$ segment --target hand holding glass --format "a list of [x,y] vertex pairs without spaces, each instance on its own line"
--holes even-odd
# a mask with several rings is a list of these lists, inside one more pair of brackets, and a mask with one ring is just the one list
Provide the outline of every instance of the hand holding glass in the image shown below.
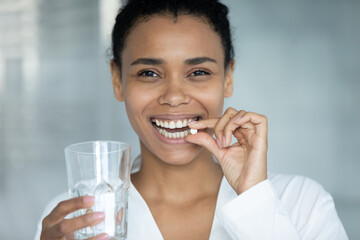
[[114,240],[126,239],[127,235],[127,226],[128,192],[130,181],[130,148],[128,144],[119,142],[101,141],[95,141],[93,142],[84,142],[71,145],[65,148],[66,163],[68,179],[69,192],[72,198],[81,196],[90,195],[95,197],[95,203],[91,208],[78,210],[73,213],[73,217],[78,217],[90,212],[104,212],[105,218],[103,222],[95,226],[84,228],[77,231],[74,234],[75,239],[86,239],[102,233],[106,233]]

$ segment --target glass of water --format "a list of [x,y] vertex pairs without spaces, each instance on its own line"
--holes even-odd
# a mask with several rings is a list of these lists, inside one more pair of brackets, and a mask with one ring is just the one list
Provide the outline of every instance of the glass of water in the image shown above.
[[130,146],[126,143],[111,141],[93,141],[91,142],[84,142],[71,145],[65,148],[66,165],[67,171],[69,191],[72,198],[81,196],[90,195],[95,197],[95,203],[90,209],[81,209],[73,213],[73,217],[78,217],[87,213],[100,211],[105,213],[105,220],[101,223],[95,226],[84,228],[77,231],[74,234],[75,239],[87,239],[102,233],[106,233],[110,236],[112,240],[122,240],[127,238],[127,220],[128,198],[128,192],[130,184]]

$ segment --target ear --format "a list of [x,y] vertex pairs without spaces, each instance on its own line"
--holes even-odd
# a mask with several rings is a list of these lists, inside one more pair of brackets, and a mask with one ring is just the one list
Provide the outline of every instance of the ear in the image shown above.
[[236,60],[232,59],[227,67],[226,66],[225,72],[224,89],[224,96],[227,98],[231,97],[233,93],[233,75],[235,63],[235,61]]
[[112,77],[112,81],[114,94],[116,99],[121,102],[124,101],[123,88],[122,82],[121,80],[120,71],[117,65],[114,61],[113,58],[110,62],[110,68]]

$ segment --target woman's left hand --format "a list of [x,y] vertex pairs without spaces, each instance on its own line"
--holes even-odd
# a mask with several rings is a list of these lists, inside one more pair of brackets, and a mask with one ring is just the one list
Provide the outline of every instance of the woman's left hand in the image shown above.
[[[267,179],[267,119],[265,116],[255,113],[236,110],[232,108],[228,108],[220,119],[211,119],[201,120],[188,125],[190,128],[199,130],[208,128],[213,129],[216,140],[207,133],[201,131],[193,135],[188,135],[185,139],[186,141],[200,145],[209,150],[217,159],[228,182],[237,193],[240,194],[263,180]],[[232,135],[237,139],[237,142],[231,145]]]

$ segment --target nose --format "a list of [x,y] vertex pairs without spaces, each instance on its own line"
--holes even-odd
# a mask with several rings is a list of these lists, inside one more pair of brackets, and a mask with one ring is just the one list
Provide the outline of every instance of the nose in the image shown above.
[[183,82],[180,78],[178,79],[173,78],[173,79],[166,81],[164,85],[164,89],[163,92],[159,98],[159,104],[165,104],[174,107],[178,106],[182,104],[186,104],[190,102],[191,98],[187,93],[186,87],[186,83]]

